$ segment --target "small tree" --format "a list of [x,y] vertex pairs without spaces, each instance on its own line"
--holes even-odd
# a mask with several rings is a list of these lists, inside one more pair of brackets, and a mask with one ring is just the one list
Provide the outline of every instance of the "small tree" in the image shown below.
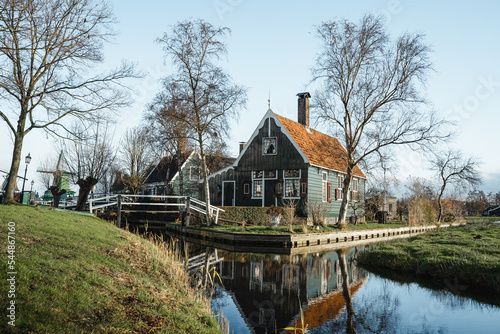
[[468,187],[474,187],[482,183],[478,168],[479,162],[473,158],[464,158],[460,151],[448,150],[450,151],[438,153],[431,162],[433,170],[438,174],[441,184],[437,199],[439,207],[438,216],[437,220],[440,224],[443,218],[443,206],[442,199],[446,189],[450,185],[454,186],[459,189],[465,190]]
[[61,144],[63,152],[63,157],[65,165],[71,173],[74,183],[79,186],[79,193],[77,203],[75,210],[80,211],[84,211],[86,202],[90,193],[93,188],[113,164],[116,156],[116,151],[112,145],[112,141],[108,132],[107,126],[100,127],[99,124],[91,129],[90,134],[83,138],[78,138],[68,143]]
[[68,192],[62,188],[63,178],[64,171],[62,170],[62,166],[60,166],[61,156],[62,152],[59,156],[58,160],[50,158],[41,163],[40,168],[36,171],[40,173],[39,178],[41,182],[51,193],[53,197],[53,202],[52,207],[58,208],[61,196]]
[[444,121],[437,119],[434,112],[420,108],[426,105],[418,85],[423,83],[431,67],[428,57],[429,49],[423,42],[423,36],[406,33],[392,43],[383,27],[381,18],[367,15],[357,24],[342,20],[334,22],[324,22],[317,29],[317,33],[322,43],[322,50],[313,69],[313,80],[324,84],[316,95],[316,107],[320,117],[333,127],[338,127],[341,132],[340,139],[346,149],[344,161],[346,170],[339,216],[339,224],[346,229],[346,219],[352,176],[359,163],[380,150],[397,145],[405,145],[417,148],[444,138],[438,131]]
[[145,129],[139,127],[135,127],[127,130],[122,141],[121,150],[121,161],[125,169],[125,173],[123,181],[132,194],[138,194],[147,176],[153,161],[153,156],[148,148],[150,148]]
[[165,94],[167,105],[180,106],[171,110],[171,117],[178,119],[184,127],[189,128],[199,147],[202,165],[201,173],[204,180],[205,200],[207,204],[208,223],[211,224],[210,209],[210,194],[208,180],[208,171],[206,157],[206,142],[209,137],[227,135],[229,121],[237,118],[239,110],[246,104],[246,88],[232,83],[231,78],[216,64],[227,52],[226,46],[223,40],[229,32],[229,28],[217,28],[202,20],[178,22],[171,31],[158,40],[163,46],[175,69],[175,73],[164,79],[164,88],[171,94]]

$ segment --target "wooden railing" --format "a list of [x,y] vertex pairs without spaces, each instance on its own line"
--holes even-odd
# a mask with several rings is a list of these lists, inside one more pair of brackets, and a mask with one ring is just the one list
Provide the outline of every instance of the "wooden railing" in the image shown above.
[[[214,218],[214,223],[217,224],[219,217],[219,213],[224,210],[214,206],[210,206],[210,210],[207,210],[207,203],[194,198],[184,196],[164,195],[138,195],[116,194],[97,197],[88,200],[90,213],[94,213],[98,210],[117,211],[117,223],[120,228],[121,224],[121,213],[127,212],[154,213],[181,213],[184,222],[189,226],[189,216],[195,213],[204,215],[208,217]],[[133,209],[134,206],[148,207],[152,207],[152,210],[145,210],[141,208]]]

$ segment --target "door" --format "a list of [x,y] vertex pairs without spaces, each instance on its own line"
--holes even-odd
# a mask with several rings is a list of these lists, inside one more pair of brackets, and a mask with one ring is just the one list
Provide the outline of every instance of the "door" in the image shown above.
[[265,180],[264,195],[265,195],[264,202],[264,206],[269,207],[267,206],[275,205],[275,192],[276,180]]
[[223,191],[222,198],[223,196],[222,202],[223,206],[234,206],[235,204],[235,200],[234,202],[235,196],[235,181],[223,181]]

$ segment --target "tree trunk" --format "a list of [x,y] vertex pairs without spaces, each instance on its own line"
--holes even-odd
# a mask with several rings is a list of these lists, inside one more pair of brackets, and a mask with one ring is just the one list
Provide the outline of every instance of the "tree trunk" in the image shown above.
[[441,189],[440,193],[438,197],[438,201],[439,209],[438,216],[437,220],[440,224],[443,218],[443,213],[442,196],[443,196],[446,185],[446,183],[445,182],[441,188]]
[[347,220],[346,222],[347,215],[348,205],[350,198],[350,189],[351,181],[353,176],[353,172],[354,166],[349,164],[347,169],[347,173],[345,177],[343,186],[342,191],[342,200],[339,213],[339,219],[338,223],[339,227],[343,230],[347,230]]
[[77,204],[75,210],[76,211],[85,211],[85,205],[92,187],[96,184],[98,180],[90,176],[89,176],[85,179],[79,179],[76,183],[79,187],[79,194]]
[[205,197],[206,206],[207,212],[207,225],[210,226],[212,222],[211,212],[210,197],[208,178],[208,170],[207,168],[205,152],[203,146],[203,140],[201,132],[200,134],[199,132],[198,143],[199,141],[201,159],[202,161],[202,176],[204,181]]
[[8,204],[8,202],[13,200],[14,196],[14,191],[16,187],[17,183],[17,177],[21,158],[21,154],[23,142],[23,135],[18,132],[15,135],[14,147],[13,152],[12,159],[7,185],[5,190],[5,194],[4,203]]
[[53,207],[56,208],[58,208],[59,207],[60,197],[64,194],[66,193],[66,189],[60,190],[59,186],[53,186],[48,189],[51,191],[51,192],[54,199]]

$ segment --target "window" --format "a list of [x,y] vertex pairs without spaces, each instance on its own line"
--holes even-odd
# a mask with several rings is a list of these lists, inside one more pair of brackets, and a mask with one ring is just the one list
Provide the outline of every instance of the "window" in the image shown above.
[[262,179],[263,177],[263,171],[253,171],[252,174],[252,178],[255,179]]
[[287,178],[291,178],[300,177],[300,170],[285,170],[284,173],[284,177]]
[[251,198],[252,196],[251,189],[252,181],[250,180],[243,180],[242,184],[243,190],[243,198]]
[[190,169],[190,180],[193,181],[199,181],[200,179],[200,168],[195,166],[191,166]]
[[276,197],[282,197],[283,195],[283,180],[277,180],[275,188],[275,193]]
[[253,171],[252,174],[252,198],[262,198],[263,196],[263,187],[264,171]]
[[343,185],[345,177],[344,175],[338,174],[337,177],[337,187],[335,195],[336,200],[342,200],[343,198],[343,193],[342,188],[343,190]]
[[275,138],[269,137],[271,138],[263,138],[263,155],[275,155],[277,152],[276,145],[277,139]]
[[264,178],[267,179],[276,179],[277,177],[277,171],[275,170],[272,170],[268,171],[264,171]]
[[352,191],[358,191],[358,179],[354,178],[352,180]]
[[284,198],[300,198],[300,169],[296,170],[285,170],[284,173]]
[[323,202],[327,202],[328,198],[328,190],[329,192],[328,185],[328,172],[323,172],[322,175],[322,200]]
[[253,197],[258,198],[262,197],[263,180],[253,180]]
[[340,174],[338,175],[337,176],[337,188],[339,189],[343,189],[343,185],[345,176]]
[[285,179],[285,197],[288,198],[298,198],[299,196],[299,179]]

